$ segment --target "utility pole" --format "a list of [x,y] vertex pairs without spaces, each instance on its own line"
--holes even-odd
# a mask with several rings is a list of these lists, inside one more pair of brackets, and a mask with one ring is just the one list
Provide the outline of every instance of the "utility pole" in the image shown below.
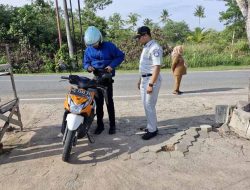
[[62,44],[62,40],[60,26],[60,20],[58,8],[58,0],[55,0],[56,9],[55,7],[56,14],[57,26],[58,34],[59,46],[61,49]]
[[[68,45],[69,51],[69,55],[72,60],[74,57],[73,43],[71,38],[70,29],[69,18],[68,14],[67,1],[65,0],[63,0],[64,12],[65,19],[65,23],[67,38]],[[73,61],[72,63],[72,67],[74,70],[75,66],[75,64]]]

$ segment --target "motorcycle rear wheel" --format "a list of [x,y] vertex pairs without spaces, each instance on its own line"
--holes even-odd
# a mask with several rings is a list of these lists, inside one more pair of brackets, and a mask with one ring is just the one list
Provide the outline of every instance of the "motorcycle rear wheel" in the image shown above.
[[72,131],[68,130],[67,133],[66,139],[64,145],[62,156],[62,160],[65,162],[68,162],[70,157],[71,150],[73,145],[74,138],[76,138],[76,134],[75,136],[76,131]]

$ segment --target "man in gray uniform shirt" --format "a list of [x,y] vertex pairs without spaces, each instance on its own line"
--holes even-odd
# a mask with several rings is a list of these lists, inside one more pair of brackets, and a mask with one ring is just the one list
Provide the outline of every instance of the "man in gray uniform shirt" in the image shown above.
[[150,30],[147,26],[143,26],[138,28],[137,35],[133,38],[138,40],[143,46],[143,48],[140,59],[140,63],[139,67],[140,77],[138,83],[138,89],[140,89],[141,97],[143,103],[146,116],[147,120],[147,125],[145,130],[146,132],[141,139],[148,140],[157,135],[158,130],[157,127],[157,121],[156,110],[155,108],[160,88],[161,84],[160,68],[162,61],[163,51],[161,46],[151,38],[151,34]]

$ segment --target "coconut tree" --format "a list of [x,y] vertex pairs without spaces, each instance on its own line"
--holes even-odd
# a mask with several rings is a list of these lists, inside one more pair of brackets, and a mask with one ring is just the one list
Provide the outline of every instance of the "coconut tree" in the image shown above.
[[203,30],[205,29],[203,29],[198,27],[196,28],[195,28],[194,32],[190,33],[192,34],[188,36],[187,39],[188,40],[198,43],[201,43],[205,38],[205,34]]
[[164,23],[169,20],[170,20],[169,17],[170,16],[167,10],[165,9],[163,9],[160,17],[162,23]]
[[237,4],[239,7],[244,18],[246,22],[246,28],[247,36],[249,45],[250,47],[250,1],[248,0],[236,0]]
[[108,20],[109,32],[110,37],[115,40],[119,38],[121,35],[120,36],[121,30],[122,29],[124,25],[124,21],[119,13],[115,13],[111,16],[110,16]]
[[147,18],[143,20],[143,24],[150,27],[154,25],[152,24],[154,24],[152,19]]
[[137,24],[139,17],[141,17],[139,14],[135,13],[130,13],[128,16],[128,21],[127,19],[126,23],[132,26],[130,27],[133,31],[135,28],[135,27]]
[[194,16],[198,17],[199,19],[199,28],[200,26],[200,20],[201,18],[205,18],[206,17],[204,11],[205,13],[205,8],[203,6],[199,5],[195,8]]

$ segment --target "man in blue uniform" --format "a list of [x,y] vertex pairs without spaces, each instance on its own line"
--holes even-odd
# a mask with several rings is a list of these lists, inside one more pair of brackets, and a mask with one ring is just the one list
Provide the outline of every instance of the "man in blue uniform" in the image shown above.
[[[112,73],[112,76],[115,76],[115,68],[123,62],[125,56],[123,52],[119,49],[112,43],[103,41],[102,33],[94,26],[89,26],[85,32],[84,39],[85,43],[87,47],[84,54],[83,63],[83,68],[89,72],[93,72],[95,76],[98,69],[104,69],[108,72]],[[107,110],[108,110],[110,126],[109,130],[109,134],[115,134],[116,130],[115,121],[115,112],[113,98],[113,86],[112,82],[104,84],[107,86],[107,92],[108,104],[106,101]],[[98,96],[96,99],[97,127],[94,134],[100,134],[104,129],[103,117],[104,113],[103,111],[104,97],[101,91],[98,91]]]

